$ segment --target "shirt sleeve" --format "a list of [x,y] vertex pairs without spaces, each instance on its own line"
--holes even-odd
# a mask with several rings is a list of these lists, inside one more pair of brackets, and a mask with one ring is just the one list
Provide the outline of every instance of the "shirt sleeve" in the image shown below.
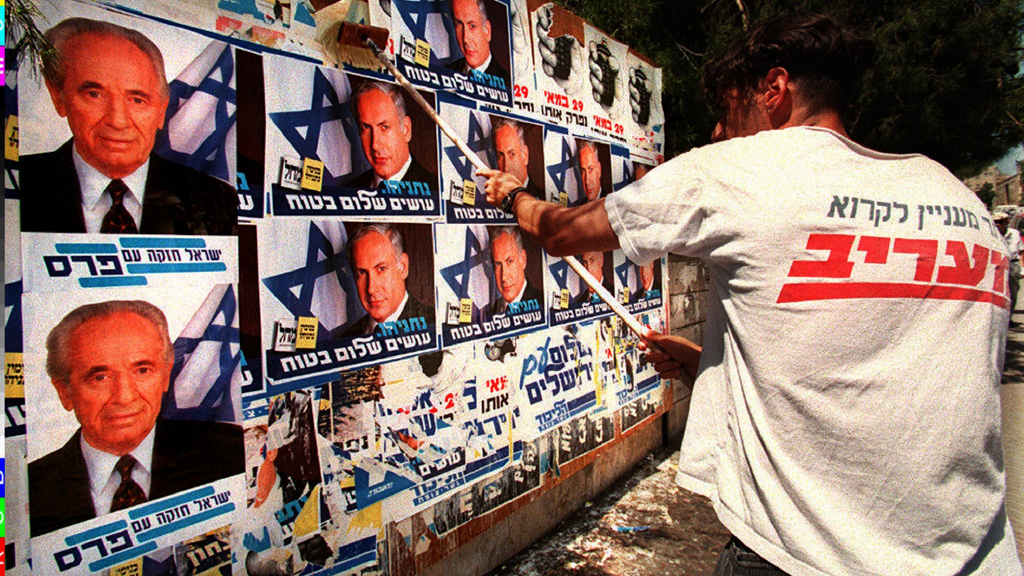
[[670,252],[686,256],[701,256],[700,234],[706,211],[701,204],[702,188],[700,178],[696,173],[691,173],[670,162],[651,171],[642,179],[607,197],[605,206],[610,224],[618,239],[624,253],[632,261],[638,264],[645,264]]

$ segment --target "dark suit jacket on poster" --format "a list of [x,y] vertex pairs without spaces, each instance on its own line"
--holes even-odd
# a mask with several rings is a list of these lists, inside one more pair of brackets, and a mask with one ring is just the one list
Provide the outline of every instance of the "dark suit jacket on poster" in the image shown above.
[[[401,181],[406,182],[421,182],[427,184],[429,188],[434,189],[437,185],[437,178],[424,167],[412,156],[412,163]],[[372,168],[354,177],[344,185],[350,187],[364,189],[374,189],[375,174]]]
[[[492,55],[491,62],[484,72],[489,75],[504,79],[506,83],[510,83],[510,77],[508,71],[503,68]],[[465,58],[461,58],[446,65],[448,69],[468,75],[472,75],[468,72],[467,64]]]
[[544,189],[537,185],[534,179],[530,178],[525,187],[526,191],[531,195],[541,200],[546,200],[545,192]]
[[[244,452],[242,426],[227,423],[158,419],[153,449],[152,478],[149,500],[154,500],[244,472]],[[28,465],[31,537],[35,537],[95,518],[87,467],[80,445],[80,428],[65,445]]]
[[[582,288],[582,292],[573,300],[573,304],[580,306],[589,302],[601,302],[600,298],[595,294],[591,294],[588,287],[584,284]],[[610,293],[614,294],[614,289],[606,279],[601,285]]]
[[[138,230],[143,234],[214,235],[236,234],[238,197],[235,189],[211,176],[151,154],[143,202],[142,220]],[[85,232],[85,222],[82,210],[79,181],[72,154],[73,139],[54,151],[24,156],[20,158],[21,212],[21,227],[24,232],[51,232],[64,233]]]
[[[526,302],[535,298],[539,307],[543,306],[543,303],[541,291],[533,287],[527,282],[520,302]],[[491,316],[506,312],[507,304],[503,298],[499,296],[488,308],[488,314]]]
[[[410,294],[406,304],[399,316],[399,320],[408,320],[413,318],[424,317],[428,325],[432,331],[435,317],[434,308],[426,305],[418,301]],[[349,338],[359,336],[366,335],[368,331],[372,320],[369,314],[365,314],[361,319],[346,329],[332,331],[329,338]]]

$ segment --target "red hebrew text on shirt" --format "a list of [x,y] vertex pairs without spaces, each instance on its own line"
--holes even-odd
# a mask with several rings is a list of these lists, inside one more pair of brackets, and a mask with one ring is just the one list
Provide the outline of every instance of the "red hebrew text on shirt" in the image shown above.
[[980,244],[970,246],[963,241],[919,238],[897,238],[835,234],[810,234],[805,248],[813,254],[824,253],[825,259],[794,260],[787,277],[803,281],[783,284],[777,303],[846,299],[893,298],[959,300],[988,303],[1005,308],[1009,306],[1007,279],[1008,262],[1003,254]]

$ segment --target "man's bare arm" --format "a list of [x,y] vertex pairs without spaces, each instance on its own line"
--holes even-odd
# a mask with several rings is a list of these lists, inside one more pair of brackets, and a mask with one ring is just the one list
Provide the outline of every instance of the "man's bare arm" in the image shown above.
[[[513,211],[522,230],[541,245],[546,252],[554,256],[572,255],[592,251],[606,251],[619,248],[620,244],[609,222],[603,198],[578,207],[568,208],[534,198],[528,194],[516,195]],[[521,182],[509,174],[494,170],[478,170],[476,174],[489,178],[485,188],[487,202],[500,207],[502,200],[515,188],[521,186]]]

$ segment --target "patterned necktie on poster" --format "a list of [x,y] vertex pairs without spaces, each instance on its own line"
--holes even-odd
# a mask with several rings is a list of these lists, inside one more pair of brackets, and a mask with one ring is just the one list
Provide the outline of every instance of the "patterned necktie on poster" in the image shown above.
[[116,179],[111,181],[105,190],[112,197],[112,205],[103,219],[100,231],[101,233],[130,234],[137,233],[138,229],[136,223],[131,215],[126,208],[123,203],[124,196],[129,190],[122,180]]
[[115,512],[121,510],[146,502],[147,498],[141,487],[133,479],[131,473],[134,467],[137,462],[133,456],[126,454],[119,459],[115,466],[115,469],[121,477],[121,481],[113,497],[111,508],[111,512]]

